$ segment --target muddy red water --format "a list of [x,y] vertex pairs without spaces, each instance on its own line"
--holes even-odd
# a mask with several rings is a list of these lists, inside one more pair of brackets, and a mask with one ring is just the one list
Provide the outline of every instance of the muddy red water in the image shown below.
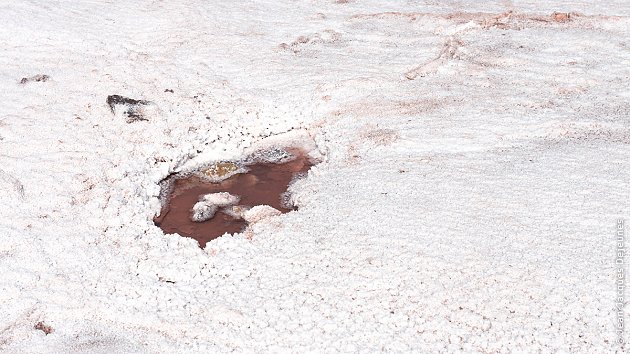
[[258,163],[247,166],[249,172],[235,175],[218,183],[213,183],[195,175],[181,179],[175,178],[171,185],[170,192],[160,214],[154,221],[165,233],[174,233],[193,238],[198,241],[200,246],[204,247],[207,242],[227,233],[234,233],[242,231],[248,223],[244,220],[236,218],[221,211],[217,212],[212,219],[202,222],[195,222],[191,220],[192,207],[198,202],[200,197],[210,193],[227,192],[240,197],[239,206],[252,207],[258,205],[268,205],[284,213],[293,210],[282,202],[282,196],[287,190],[290,183],[296,174],[308,171],[312,164],[303,154],[298,154],[294,160],[280,164],[272,163]]

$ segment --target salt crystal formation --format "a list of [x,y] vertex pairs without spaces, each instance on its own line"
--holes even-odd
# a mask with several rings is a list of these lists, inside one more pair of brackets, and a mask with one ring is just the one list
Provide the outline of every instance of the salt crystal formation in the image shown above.
[[220,192],[216,193],[207,194],[202,197],[202,200],[220,207],[224,206],[233,205],[240,201],[240,196],[233,195],[227,192]]
[[218,208],[214,205],[204,201],[200,201],[193,206],[192,211],[191,220],[195,222],[202,222],[211,219],[215,214]]
[[191,220],[195,222],[202,222],[211,219],[219,208],[236,204],[240,201],[240,197],[231,194],[226,192],[221,192],[219,193],[213,193],[204,195],[193,207],[192,210]]
[[249,207],[241,205],[234,205],[224,208],[222,211],[228,215],[236,219],[242,219],[245,212],[250,209]]
[[261,220],[265,219],[269,217],[281,215],[280,211],[270,206],[266,205],[259,205],[251,208],[243,213],[243,219],[250,223],[255,223]]

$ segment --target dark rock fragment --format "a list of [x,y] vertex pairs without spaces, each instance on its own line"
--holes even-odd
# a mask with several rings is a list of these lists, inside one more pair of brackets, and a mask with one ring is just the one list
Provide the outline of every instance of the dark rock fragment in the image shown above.
[[50,76],[42,74],[38,74],[33,76],[26,78],[28,77],[24,77],[20,80],[20,84],[24,84],[23,85],[29,82],[45,82],[49,80],[50,78]]
[[125,118],[127,123],[130,123],[140,121],[147,121],[149,120],[146,115],[146,108],[153,104],[150,101],[133,99],[118,95],[111,95],[107,97],[107,103],[111,111],[115,115],[122,114]]

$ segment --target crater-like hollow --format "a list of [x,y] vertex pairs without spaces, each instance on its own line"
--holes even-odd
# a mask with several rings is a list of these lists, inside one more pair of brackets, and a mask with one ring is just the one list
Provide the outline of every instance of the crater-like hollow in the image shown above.
[[206,166],[195,171],[173,175],[161,182],[162,209],[159,216],[154,219],[155,224],[166,233],[176,233],[197,240],[202,248],[209,241],[228,233],[242,232],[248,224],[270,214],[287,212],[295,209],[287,193],[289,185],[295,180],[306,174],[314,163],[303,151],[296,149],[272,149],[254,153],[243,161],[231,162],[221,162]]

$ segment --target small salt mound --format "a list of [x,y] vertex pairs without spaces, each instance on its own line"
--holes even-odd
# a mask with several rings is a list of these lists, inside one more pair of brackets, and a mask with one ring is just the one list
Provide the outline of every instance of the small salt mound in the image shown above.
[[250,209],[243,212],[242,216],[244,220],[250,223],[255,223],[260,221],[269,217],[281,215],[280,211],[270,206],[266,205],[259,205],[253,207]]
[[250,209],[249,208],[249,207],[241,205],[235,205],[231,206],[228,206],[221,210],[226,214],[231,216],[235,219],[242,219],[243,217],[243,213]]
[[236,204],[240,201],[240,197],[226,192],[222,192],[218,193],[205,194],[193,207],[192,210],[191,220],[195,222],[202,222],[211,219],[215,214],[219,207],[223,207]]
[[192,211],[191,220],[195,222],[202,222],[211,219],[215,214],[218,208],[218,207],[210,203],[204,201],[200,201],[193,206]]
[[204,195],[200,201],[207,202],[219,207],[226,206],[237,204],[240,200],[240,196],[233,195],[227,192],[221,192],[217,193],[213,193]]

